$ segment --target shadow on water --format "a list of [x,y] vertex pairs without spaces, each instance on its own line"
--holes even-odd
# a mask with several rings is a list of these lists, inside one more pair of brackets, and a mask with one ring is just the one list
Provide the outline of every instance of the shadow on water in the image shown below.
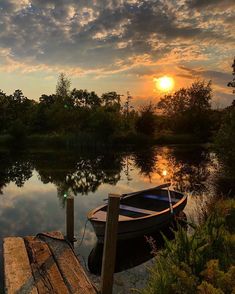
[[[123,271],[132,268],[141,264],[153,258],[158,251],[164,248],[164,240],[163,235],[169,240],[174,240],[174,231],[176,231],[178,225],[185,226],[185,230],[187,226],[186,224],[187,218],[183,212],[181,215],[181,221],[173,222],[169,225],[165,227],[160,231],[159,230],[149,234],[136,238],[125,240],[118,240],[117,245],[116,258],[115,273]],[[97,275],[101,275],[101,270],[104,244],[97,242],[95,246],[91,251],[88,258],[88,267],[91,273]]]

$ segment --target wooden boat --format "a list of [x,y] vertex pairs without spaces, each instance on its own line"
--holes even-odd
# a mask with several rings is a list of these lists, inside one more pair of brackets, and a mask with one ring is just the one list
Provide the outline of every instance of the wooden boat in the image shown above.
[[[166,225],[179,213],[183,210],[187,202],[187,196],[179,192],[175,191],[169,189],[170,184],[163,184],[163,185],[146,190],[121,195],[119,215],[118,232],[118,239],[127,239],[137,237],[160,229]],[[88,218],[92,225],[99,241],[103,241],[104,236],[108,205],[106,204],[91,210],[88,214]]]

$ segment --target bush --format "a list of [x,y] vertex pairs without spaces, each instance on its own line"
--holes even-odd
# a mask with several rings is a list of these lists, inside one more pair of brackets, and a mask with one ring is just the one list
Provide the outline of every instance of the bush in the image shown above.
[[165,238],[166,249],[156,254],[154,266],[151,269],[150,278],[148,284],[141,292],[143,294],[160,293],[164,294],[171,293],[193,294],[194,293],[233,293],[235,285],[235,267],[233,266],[235,259],[234,253],[235,247],[235,240],[234,235],[227,228],[231,224],[228,219],[228,215],[231,214],[234,216],[235,210],[235,200],[228,202],[221,202],[203,224],[194,227],[193,233],[190,236],[185,229],[179,227],[175,234],[175,241],[169,241]]
[[234,166],[235,162],[235,107],[230,107],[226,112],[224,116],[224,118],[219,131],[215,138],[215,145],[217,152],[222,159],[224,159],[227,164],[231,166]]
[[150,103],[149,105],[145,106],[144,105],[140,111],[140,114],[137,119],[136,124],[136,131],[143,134],[150,136],[154,135],[156,127],[156,119],[155,110],[154,106]]
[[14,121],[9,129],[9,134],[10,134],[13,141],[18,143],[21,142],[25,141],[25,140],[27,136],[27,129],[26,125],[20,120],[18,119]]

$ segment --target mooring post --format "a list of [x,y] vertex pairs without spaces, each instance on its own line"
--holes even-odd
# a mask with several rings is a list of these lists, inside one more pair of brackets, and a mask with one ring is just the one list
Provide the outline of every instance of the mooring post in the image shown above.
[[113,277],[115,268],[116,252],[116,247],[118,227],[119,206],[120,202],[120,195],[114,194],[109,194],[108,201],[108,207],[106,223],[104,244],[102,264],[101,279],[101,294],[112,294],[113,282]]
[[74,243],[74,197],[72,196],[68,196],[66,202],[66,237],[69,242],[73,245]]

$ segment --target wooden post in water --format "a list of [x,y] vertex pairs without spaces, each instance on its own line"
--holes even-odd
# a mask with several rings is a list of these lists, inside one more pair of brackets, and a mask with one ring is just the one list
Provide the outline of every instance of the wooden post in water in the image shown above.
[[118,227],[119,206],[120,202],[120,195],[114,194],[109,194],[108,203],[108,207],[106,223],[104,245],[102,264],[101,279],[101,294],[112,294],[113,282],[113,276],[115,268],[116,252],[116,247]]
[[66,201],[66,237],[69,242],[73,245],[74,243],[74,198],[73,196],[69,196]]

